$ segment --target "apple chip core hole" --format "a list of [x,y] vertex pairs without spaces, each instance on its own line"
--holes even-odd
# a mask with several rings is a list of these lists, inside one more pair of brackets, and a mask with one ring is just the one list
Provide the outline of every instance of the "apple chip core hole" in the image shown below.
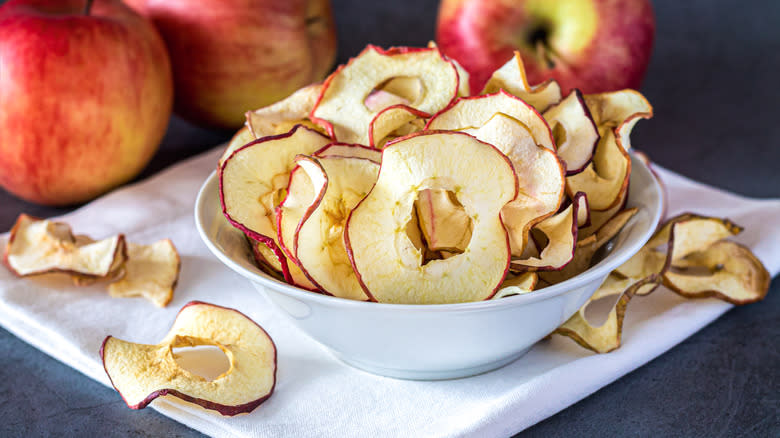
[[421,267],[434,260],[444,259],[462,254],[470,244],[473,230],[473,220],[469,217],[454,191],[442,189],[428,189],[419,191],[413,205],[411,217],[406,226],[407,236],[422,255]]
[[566,142],[567,138],[566,128],[560,123],[556,123],[552,128],[552,133],[555,144],[559,149]]
[[[389,106],[398,104],[411,105],[413,106],[421,101],[424,94],[424,86],[421,78],[410,76],[396,76],[388,79],[377,85],[365,98],[363,103],[368,108],[373,111]],[[380,97],[379,92],[390,93]]]
[[216,345],[199,345],[192,347],[176,347],[172,348],[173,357],[177,364],[182,368],[195,375],[202,377],[208,381],[212,381],[218,378],[230,369],[230,362],[224,351]]
[[620,297],[620,293],[615,295],[610,295],[596,299],[587,305],[584,312],[585,319],[594,327],[601,327],[607,320],[609,314],[616,304]]

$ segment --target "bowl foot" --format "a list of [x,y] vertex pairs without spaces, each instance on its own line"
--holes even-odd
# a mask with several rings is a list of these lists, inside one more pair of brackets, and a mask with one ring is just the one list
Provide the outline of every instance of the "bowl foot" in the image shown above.
[[470,367],[454,369],[434,370],[421,370],[409,369],[389,368],[358,360],[350,359],[346,358],[335,351],[331,351],[334,356],[346,364],[358,369],[381,376],[407,380],[441,380],[454,379],[468,377],[488,372],[502,367],[516,360],[527,353],[530,349],[530,347],[512,355],[489,363]]

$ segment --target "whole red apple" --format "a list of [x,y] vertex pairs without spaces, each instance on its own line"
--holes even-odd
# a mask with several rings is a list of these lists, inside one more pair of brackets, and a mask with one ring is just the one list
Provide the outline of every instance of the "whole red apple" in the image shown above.
[[470,74],[472,90],[479,91],[493,72],[511,58],[514,50],[520,50],[529,80],[533,85],[553,77],[567,94],[573,87],[588,93],[639,87],[648,66],[654,38],[655,22],[650,0],[443,0],[440,6],[437,28],[437,42],[444,53],[460,62]]
[[168,55],[163,42],[151,23],[117,0],[97,0],[92,4],[83,0],[11,0],[0,8],[0,164],[0,185],[17,196],[40,204],[65,205],[89,200],[129,180],[139,173],[154,154],[166,129],[172,106],[172,80]]
[[234,128],[244,123],[244,112],[265,106],[287,96],[301,87],[320,80],[327,74],[334,60],[336,44],[334,24],[329,0],[127,0],[128,4],[152,19],[167,44],[172,60],[175,88],[175,111],[182,116],[197,123],[226,128]]

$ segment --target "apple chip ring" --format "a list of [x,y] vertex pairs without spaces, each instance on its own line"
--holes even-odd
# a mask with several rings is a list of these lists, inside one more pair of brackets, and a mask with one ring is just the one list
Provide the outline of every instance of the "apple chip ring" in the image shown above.
[[[390,303],[425,304],[477,301],[491,298],[503,280],[509,266],[510,254],[507,234],[500,217],[501,208],[516,196],[517,180],[509,159],[493,146],[464,133],[437,131],[424,131],[395,141],[386,147],[376,184],[371,191],[350,214],[345,227],[345,242],[350,261],[365,292],[373,300]],[[423,255],[410,239],[407,229],[418,192],[427,189],[441,189],[453,192],[473,223],[472,238],[463,253],[423,264]]]
[[457,71],[453,64],[442,56],[438,49],[432,48],[425,49],[395,48],[384,50],[375,46],[368,46],[365,50],[326,79],[323,90],[317,103],[311,113],[310,119],[323,126],[333,138],[341,142],[365,144],[369,144],[369,123],[382,108],[369,109],[364,103],[367,96],[385,82],[394,78],[409,77],[419,79],[422,84],[419,97],[414,101],[409,102],[409,106],[423,113],[431,114],[444,108],[457,96],[459,88],[459,79]]

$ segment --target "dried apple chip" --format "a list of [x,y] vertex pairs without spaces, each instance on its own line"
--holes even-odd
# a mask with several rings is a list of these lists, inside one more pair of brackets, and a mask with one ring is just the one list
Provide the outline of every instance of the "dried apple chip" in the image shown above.
[[255,140],[256,138],[252,133],[249,126],[245,125],[236,132],[229,142],[227,147],[218,161],[217,169],[219,169],[231,154],[243,146]]
[[623,193],[628,191],[628,184],[630,179],[631,165],[631,159],[627,152],[616,142],[615,133],[611,130],[607,130],[600,139],[591,163],[582,171],[566,178],[566,184],[567,192],[571,195],[577,192],[587,193],[590,209],[600,211],[608,210],[620,204]]
[[386,50],[369,45],[366,49],[327,78],[318,101],[311,113],[310,119],[325,127],[331,136],[341,142],[365,144],[369,143],[369,123],[380,109],[369,109],[364,103],[366,96],[389,80],[400,77],[417,79],[422,83],[420,97],[407,105],[423,113],[431,114],[444,108],[457,96],[459,88],[458,73],[452,62],[444,58],[436,48],[427,49],[393,48]]
[[594,257],[599,249],[608,243],[613,237],[617,235],[628,222],[638,211],[636,208],[630,208],[622,211],[609,220],[592,235],[582,238],[578,241],[575,249],[573,259],[562,269],[557,271],[539,272],[540,278],[549,284],[555,284],[566,280],[587,270],[591,265]]
[[264,243],[278,260],[287,281],[305,287],[311,287],[301,272],[296,267],[288,265],[278,243],[275,216],[275,210],[286,194],[291,171],[295,166],[294,157],[299,154],[308,154],[316,152],[330,142],[328,138],[318,132],[299,125],[290,132],[276,136],[264,137],[237,150],[224,163],[219,173],[220,197],[223,213],[230,223],[254,240]]
[[498,299],[510,296],[520,295],[532,292],[538,283],[538,275],[534,272],[525,272],[518,275],[516,275],[509,273],[502,283],[499,289],[491,299]]
[[530,227],[556,211],[560,205],[564,194],[564,171],[563,166],[554,152],[554,143],[547,123],[532,107],[517,98],[502,91],[498,94],[461,99],[429,120],[427,129],[444,129],[461,131],[494,145],[511,160],[519,182],[518,196],[502,210],[502,218],[508,231],[513,255],[519,256],[526,244]]
[[[424,131],[395,141],[385,148],[377,182],[371,191],[350,214],[345,227],[345,241],[351,263],[367,295],[378,302],[425,304],[477,301],[490,298],[504,279],[509,262],[508,240],[499,215],[504,205],[516,196],[517,181],[509,159],[493,146],[466,134],[454,132]],[[418,192],[427,188],[452,191],[473,222],[472,240],[461,254],[423,264],[423,253],[411,241],[407,231]],[[476,159],[481,166],[472,165]]]
[[[616,349],[620,346],[621,340],[623,321],[628,304],[639,288],[655,287],[660,282],[660,276],[655,275],[630,283],[618,277],[610,275],[595,293],[593,297],[576,313],[552,333],[569,337],[582,346],[597,353],[607,353]],[[621,295],[608,315],[606,320],[601,326],[592,326],[585,317],[585,310],[590,303],[598,299],[617,294]]]
[[[407,105],[399,105],[401,104],[387,107],[379,111],[370,122],[369,127],[369,145],[374,147],[381,148],[393,133],[397,132],[397,136],[409,134],[423,129],[424,124],[421,120],[416,126],[413,122],[426,118],[430,115],[419,111]],[[406,128],[402,133],[398,131]]]
[[52,272],[60,272],[78,275],[87,278],[105,278],[112,275],[126,260],[126,247],[124,235],[120,234],[106,239],[78,244],[69,226],[65,223],[39,219],[21,213],[12,229],[6,246],[3,260],[5,265],[16,275],[23,276],[42,274]]
[[577,223],[579,203],[572,203],[563,211],[541,221],[534,228],[545,235],[547,239],[547,245],[535,245],[543,248],[537,257],[519,258],[512,258],[510,268],[514,270],[526,270],[549,271],[562,269],[573,259],[577,240]]
[[597,94],[585,95],[584,100],[594,120],[600,131],[613,130],[618,144],[627,152],[631,147],[629,136],[633,127],[639,120],[653,118],[653,108],[643,95],[635,90],[622,90]]
[[316,196],[301,218],[294,236],[294,245],[295,256],[307,277],[323,291],[334,296],[358,300],[367,300],[368,298],[357,279],[349,260],[344,243],[344,228],[348,215],[373,187],[377,177],[379,165],[372,161],[360,158],[333,157],[329,158],[317,158],[301,156],[297,160],[299,165],[314,183]]
[[483,89],[482,94],[494,93],[500,90],[504,90],[524,100],[539,111],[544,111],[552,105],[560,102],[562,96],[560,87],[555,80],[550,79],[541,84],[531,86],[528,82],[524,66],[520,52],[514,51],[514,57],[493,73]]
[[114,297],[129,297],[142,296],[160,307],[165,307],[172,299],[181,268],[181,262],[178,252],[170,239],[164,239],[149,245],[140,245],[129,243],[127,249],[128,257],[123,267],[124,275],[118,280],[108,286],[109,294]]
[[543,114],[549,125],[556,143],[558,156],[565,163],[567,177],[581,172],[589,164],[592,158],[600,137],[597,126],[594,122],[579,90],[575,89],[564,99],[547,110]]
[[246,113],[247,125],[255,138],[260,138],[268,136],[281,134],[288,131],[296,124],[300,123],[306,119],[313,108],[322,90],[323,85],[318,83],[303,87],[284,99],[268,106]]
[[680,295],[691,298],[715,297],[731,303],[740,305],[755,302],[764,298],[769,288],[771,277],[766,269],[749,249],[734,242],[722,240],[712,244],[705,250],[691,253],[673,263],[672,268],[664,273],[663,279],[666,286]]
[[[214,410],[225,416],[231,416],[252,411],[270,397],[275,387],[277,354],[275,344],[263,328],[239,311],[207,303],[193,301],[184,306],[177,316],[167,336],[157,345],[136,344],[109,336],[103,342],[100,352],[105,370],[112,384],[131,409],[142,409],[158,397],[168,395]],[[230,369],[211,381],[194,374],[183,368],[177,363],[173,348],[201,346],[202,345],[216,346],[226,354]]]

